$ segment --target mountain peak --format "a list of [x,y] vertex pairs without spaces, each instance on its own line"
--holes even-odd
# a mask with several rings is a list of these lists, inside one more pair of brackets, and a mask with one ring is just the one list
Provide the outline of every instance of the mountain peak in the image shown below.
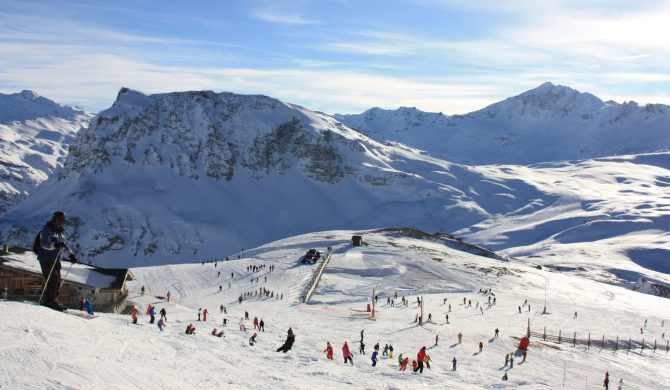
[[20,96],[25,99],[28,100],[35,100],[41,97],[41,96],[31,90],[24,90],[20,92]]
[[60,104],[50,99],[41,96],[30,90],[24,90],[18,93],[8,94],[0,94],[0,123],[7,124],[14,122],[21,122],[46,117],[57,117],[69,120],[74,120],[79,116],[86,116],[91,115],[84,111],[75,107]]

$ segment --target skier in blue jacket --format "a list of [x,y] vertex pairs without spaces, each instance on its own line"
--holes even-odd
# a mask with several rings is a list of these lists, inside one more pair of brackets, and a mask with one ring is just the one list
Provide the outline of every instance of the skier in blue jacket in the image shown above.
[[377,365],[376,364],[378,360],[378,350],[374,350],[371,357],[373,367]]
[[87,313],[92,316],[94,315],[92,304],[90,300],[89,299],[85,299],[84,302],[84,307]]
[[155,306],[152,305],[149,313],[150,317],[150,324],[153,324],[155,320]]

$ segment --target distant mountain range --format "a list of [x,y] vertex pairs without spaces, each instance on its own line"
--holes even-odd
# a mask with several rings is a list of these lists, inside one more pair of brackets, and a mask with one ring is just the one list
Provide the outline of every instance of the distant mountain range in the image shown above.
[[612,101],[605,102],[588,93],[581,93],[568,87],[545,83],[538,87],[466,115],[447,116],[441,113],[427,113],[414,108],[401,107],[395,110],[371,109],[359,114],[333,116],[350,127],[379,141],[398,142],[425,151],[432,156],[454,162],[477,165],[484,164],[519,164],[523,165],[552,161],[584,159],[670,149],[670,106],[657,104],[641,106],[634,102],[620,104]]
[[61,166],[67,154],[67,146],[73,141],[77,131],[82,127],[87,125],[93,115],[75,107],[62,105],[29,91],[25,90],[15,94],[0,94],[0,215],[26,197]]
[[[3,216],[0,225],[0,241],[29,245],[35,233],[54,210],[63,209],[72,217],[68,230],[81,257],[101,265],[136,266],[197,261],[224,257],[240,250],[282,238],[317,231],[408,226],[430,232],[453,233],[469,242],[568,272],[578,272],[613,283],[633,284],[643,276],[652,283],[670,281],[670,271],[661,259],[667,258],[670,226],[670,152],[657,152],[667,146],[667,106],[605,103],[593,96],[549,84],[468,115],[450,117],[407,109],[388,111],[373,109],[359,116],[339,116],[358,131],[331,116],[265,96],[201,91],[147,95],[122,87],[114,104],[91,119],[78,133],[57,132],[75,136],[61,170]],[[33,137],[10,145],[44,144],[37,131]],[[384,127],[383,123],[393,123],[403,128]],[[91,116],[77,113],[83,123]],[[451,162],[452,157],[471,164]]]

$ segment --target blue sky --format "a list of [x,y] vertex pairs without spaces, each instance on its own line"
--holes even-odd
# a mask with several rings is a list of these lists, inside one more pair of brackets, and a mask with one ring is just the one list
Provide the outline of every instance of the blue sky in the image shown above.
[[593,93],[606,100],[670,103],[670,1],[573,0],[491,1],[471,0],[374,0],[192,1],[29,1],[0,0],[0,92],[30,89],[60,102],[80,105],[94,112],[109,106],[122,85],[148,93],[203,89],[264,94],[330,113],[355,113],[374,106],[389,108],[408,106],[451,114],[468,112],[550,81]]

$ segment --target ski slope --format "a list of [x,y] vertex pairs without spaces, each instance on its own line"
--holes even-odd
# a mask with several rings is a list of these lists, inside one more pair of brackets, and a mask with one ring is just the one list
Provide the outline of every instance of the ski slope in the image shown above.
[[[0,387],[15,388],[242,388],[271,389],[358,388],[385,389],[424,388],[483,389],[499,388],[548,389],[600,388],[606,370],[610,372],[611,388],[623,377],[625,389],[664,389],[670,378],[670,356],[663,351],[611,351],[532,341],[525,364],[518,357],[506,383],[501,381],[505,354],[516,350],[516,337],[523,336],[529,318],[533,332],[546,328],[571,333],[641,338],[640,328],[648,318],[643,337],[659,339],[668,326],[667,300],[563,273],[538,269],[525,264],[491,259],[452,249],[439,239],[396,231],[363,232],[366,245],[354,248],[350,244],[351,231],[330,231],[293,237],[242,252],[229,261],[136,268],[132,300],[143,312],[149,302],[168,311],[168,326],[162,334],[141,315],[140,326],[131,325],[129,316],[104,314],[91,321],[20,303],[0,302]],[[371,367],[369,357],[376,342],[393,344],[396,353],[414,358],[419,348],[425,344],[432,359],[431,369],[419,374],[399,371],[396,359],[382,359],[376,367]],[[309,304],[297,301],[300,294],[316,266],[299,264],[300,256],[311,247],[322,250],[333,247],[332,259]],[[245,311],[266,321],[266,331],[258,334],[258,345],[250,346],[247,340],[254,331],[242,332],[237,326]],[[253,298],[237,304],[239,294],[261,286],[284,295],[282,300]],[[425,311],[433,314],[433,322],[419,328],[413,321],[417,311],[416,296],[424,296]],[[380,297],[374,322],[363,312],[373,287]],[[289,326],[297,333],[294,348],[286,354],[274,352],[283,342]],[[474,305],[487,302],[479,288],[492,288],[498,303],[481,313]],[[212,327],[220,328],[223,316],[217,307],[225,305],[229,322],[223,339],[210,336]],[[395,292],[409,299],[409,306],[387,307],[385,298]],[[346,339],[354,355],[354,367],[342,363],[340,347]],[[276,265],[275,272],[248,273],[247,265]],[[322,353],[328,340],[334,345],[335,361],[328,361]],[[357,354],[360,330],[365,329],[366,355]],[[198,308],[209,309],[208,322],[195,322]],[[541,315],[547,281],[549,315]],[[449,325],[445,323],[445,297],[452,306]],[[198,327],[193,337],[182,333],[189,322]],[[517,308],[527,298],[532,310],[519,314]],[[458,358],[458,370],[451,371],[451,358]],[[174,299],[167,304],[162,297],[168,290]],[[462,305],[464,297],[473,301],[471,309]],[[141,297],[136,292],[144,285],[148,294]],[[463,333],[463,344],[456,343],[458,331]],[[500,328],[500,338],[493,338],[494,328]],[[476,347],[480,340],[485,344],[481,354]],[[434,347],[434,339],[439,333],[440,343]],[[250,282],[258,276],[259,284]]]

